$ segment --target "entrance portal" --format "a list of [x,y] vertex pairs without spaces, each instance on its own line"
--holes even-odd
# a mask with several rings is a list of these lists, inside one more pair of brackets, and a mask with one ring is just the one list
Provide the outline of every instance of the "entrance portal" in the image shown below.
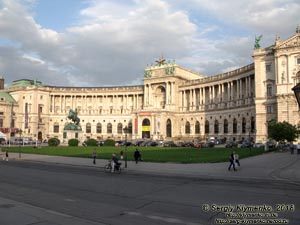
[[150,138],[150,129],[151,131],[150,126],[150,120],[148,119],[144,119],[142,123],[142,138]]

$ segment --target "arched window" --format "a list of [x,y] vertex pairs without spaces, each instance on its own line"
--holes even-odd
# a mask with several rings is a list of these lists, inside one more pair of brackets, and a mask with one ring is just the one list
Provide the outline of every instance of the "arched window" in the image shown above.
[[255,121],[254,117],[251,117],[251,132],[254,133],[256,132],[256,127],[255,129],[256,125],[255,127]]
[[233,122],[233,133],[237,133],[237,121],[234,117]]
[[53,127],[53,132],[55,133],[59,133],[59,124],[57,123],[55,123]]
[[166,131],[166,136],[168,137],[172,137],[172,124],[170,119],[167,120]]
[[123,132],[123,127],[121,123],[118,123],[117,129],[117,133],[120,134],[124,133]]
[[195,134],[200,134],[200,125],[199,121],[196,121],[195,126]]
[[218,120],[215,120],[214,127],[214,133],[217,134],[219,133],[219,124]]
[[224,119],[224,133],[227,134],[228,132],[228,120],[226,119]]
[[207,119],[205,122],[205,134],[209,134],[209,122]]
[[91,133],[91,125],[92,124],[88,123],[86,125],[86,133]]
[[133,132],[132,122],[130,122],[132,121],[128,122],[128,133],[130,134],[134,133]]
[[190,134],[191,130],[190,129],[190,123],[187,121],[185,125],[185,132],[186,134]]
[[97,123],[96,129],[96,133],[102,133],[102,124],[101,123]]
[[107,125],[107,133],[110,134],[112,133],[112,125],[113,124],[109,123]]
[[242,120],[242,133],[246,133],[246,120],[244,117]]

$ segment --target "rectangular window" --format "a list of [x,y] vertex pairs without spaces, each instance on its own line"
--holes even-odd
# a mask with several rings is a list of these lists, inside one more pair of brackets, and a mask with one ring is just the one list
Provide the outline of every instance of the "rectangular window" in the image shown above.
[[271,64],[266,64],[266,72],[271,72]]
[[54,125],[54,130],[53,128],[54,132],[55,133],[59,133],[59,125]]
[[271,97],[272,95],[272,85],[268,84],[267,87],[267,97]]
[[297,64],[300,64],[300,58],[297,58]]
[[273,107],[271,106],[267,106],[267,113],[270,114],[273,112]]

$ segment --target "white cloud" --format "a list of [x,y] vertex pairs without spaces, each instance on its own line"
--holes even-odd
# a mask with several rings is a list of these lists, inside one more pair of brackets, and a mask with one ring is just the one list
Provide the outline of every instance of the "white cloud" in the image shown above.
[[248,1],[230,0],[226,1],[208,0],[190,0],[184,2],[176,0],[116,1],[90,1],[89,5],[80,11],[81,21],[72,27],[67,27],[63,34],[37,23],[34,17],[35,4],[39,4],[34,0],[21,1],[17,0],[0,0],[0,39],[8,40],[15,44],[0,48],[0,71],[9,82],[16,79],[20,79],[21,74],[30,78],[38,76],[41,81],[47,84],[83,86],[141,84],[145,66],[153,62],[162,54],[168,59],[175,59],[178,64],[201,73],[211,75],[220,73],[252,62],[252,54],[255,34],[263,34],[262,46],[273,44],[276,33],[286,39],[286,35],[291,36],[299,20],[298,12],[300,8],[300,4],[294,0],[276,0]]
[[23,58],[28,60],[34,63],[45,64],[45,61],[42,60],[38,58],[27,55],[23,55]]

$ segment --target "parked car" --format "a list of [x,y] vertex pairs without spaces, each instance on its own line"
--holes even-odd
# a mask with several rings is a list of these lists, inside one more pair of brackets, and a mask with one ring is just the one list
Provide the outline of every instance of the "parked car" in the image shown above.
[[163,147],[177,147],[177,145],[172,141],[167,141],[163,143]]
[[194,147],[198,148],[202,148],[205,143],[203,142],[196,142],[195,144],[194,142]]
[[238,147],[238,144],[236,142],[232,141],[228,141],[225,145],[226,148]]
[[240,148],[248,148],[253,147],[250,145],[252,145],[249,141],[245,141],[241,144]]
[[215,143],[210,141],[206,142],[205,142],[203,146],[203,148],[211,148],[215,146]]
[[257,142],[255,143],[254,143],[253,147],[256,148],[260,148],[266,146],[261,142]]
[[275,148],[276,146],[276,142],[272,140],[267,141],[266,143],[268,146],[268,148]]
[[155,141],[151,141],[147,142],[148,143],[144,146],[156,146],[159,144]]
[[132,145],[137,146],[141,146],[141,145],[144,141],[145,140],[141,140],[137,141]]

